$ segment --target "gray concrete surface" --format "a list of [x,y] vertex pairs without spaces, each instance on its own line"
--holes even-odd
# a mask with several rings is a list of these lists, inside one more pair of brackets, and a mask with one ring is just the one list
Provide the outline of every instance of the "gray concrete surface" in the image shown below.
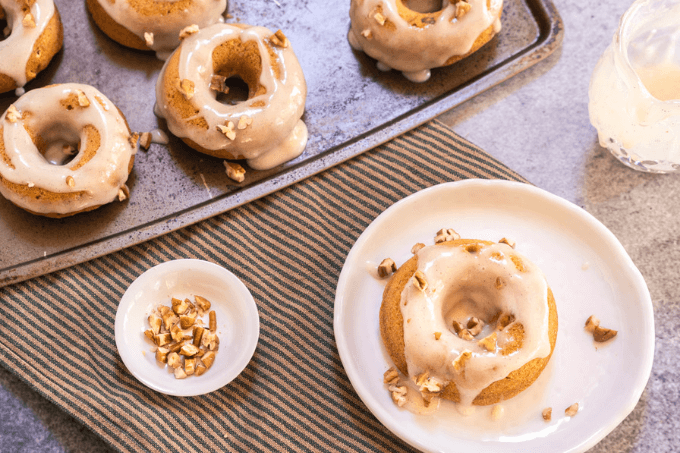
[[[619,163],[597,144],[596,131],[589,125],[587,110],[587,88],[591,72],[601,53],[609,43],[621,16],[630,3],[626,0],[604,0],[593,4],[554,0],[566,26],[563,47],[546,60],[522,74],[439,117],[454,130],[485,149],[538,186],[582,206],[605,224],[620,240],[646,279],[654,302],[656,329],[656,353],[651,379],[637,407],[626,420],[591,451],[596,453],[643,452],[680,452],[680,364],[680,341],[677,333],[680,327],[680,289],[678,271],[680,250],[680,175],[652,175],[637,173]],[[105,452],[109,450],[101,440],[0,367],[0,452]]]

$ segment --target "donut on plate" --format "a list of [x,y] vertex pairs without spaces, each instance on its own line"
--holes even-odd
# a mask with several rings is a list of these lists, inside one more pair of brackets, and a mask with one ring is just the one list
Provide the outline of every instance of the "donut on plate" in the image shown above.
[[29,91],[18,99],[0,118],[0,193],[12,203],[34,214],[57,218],[91,210],[117,199],[122,201],[130,195],[125,184],[132,168],[137,145],[124,116],[110,100],[93,87],[80,84],[59,84]]
[[[273,34],[268,28],[243,25],[215,24],[187,38],[166,62],[158,78],[156,89],[156,113],[166,119],[169,130],[198,152],[225,159],[246,159],[250,167],[259,170],[272,168],[301,154],[307,142],[307,129],[301,118],[304,111],[307,88],[301,68],[289,42],[280,30]],[[248,99],[231,105],[219,102],[217,93],[228,91],[224,86],[231,77],[240,78],[248,87]]]
[[0,19],[4,19],[7,23],[5,30],[0,30],[6,38],[0,44],[0,94],[15,89],[20,89],[46,67],[57,52],[61,49],[63,41],[63,28],[57,9],[52,0],[0,0]]
[[227,0],[86,0],[87,6],[95,22],[101,30],[113,40],[125,46],[140,50],[151,50],[156,51],[158,57],[164,59],[180,44],[180,33],[187,27],[194,25],[202,28],[223,21],[222,13],[226,10]]
[[362,50],[377,61],[378,69],[386,71],[392,68],[401,71],[406,78],[415,82],[423,82],[429,79],[431,68],[451,65],[478,50],[500,31],[501,25],[502,0],[351,0],[350,12],[351,26],[348,36],[349,42],[355,50]]
[[380,328],[383,342],[396,368],[415,382],[424,397],[436,396],[466,405],[490,405],[511,398],[527,388],[537,379],[549,361],[555,346],[558,324],[554,297],[542,273],[534,264],[507,245],[479,240],[457,239],[422,248],[398,269],[386,286],[380,311]]

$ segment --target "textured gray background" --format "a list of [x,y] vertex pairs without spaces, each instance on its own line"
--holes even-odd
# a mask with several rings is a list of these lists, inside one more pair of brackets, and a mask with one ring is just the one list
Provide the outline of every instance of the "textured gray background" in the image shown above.
[[[675,175],[649,175],[637,173],[618,163],[597,144],[596,132],[589,124],[587,110],[587,88],[590,75],[599,56],[609,43],[628,1],[612,0],[590,3],[554,0],[565,24],[564,47],[537,66],[440,117],[454,130],[480,146],[540,187],[582,206],[609,227],[622,243],[646,279],[654,302],[656,331],[656,353],[650,381],[636,409],[624,422],[591,451],[599,453],[638,452],[680,452],[680,366],[677,361],[680,356],[680,279],[677,274],[680,252],[680,177]],[[0,451],[16,452],[109,451],[102,441],[0,367]]]

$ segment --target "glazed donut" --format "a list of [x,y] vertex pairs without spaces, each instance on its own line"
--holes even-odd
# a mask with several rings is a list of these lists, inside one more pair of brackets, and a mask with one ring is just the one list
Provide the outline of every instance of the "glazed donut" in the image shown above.
[[140,50],[151,50],[156,51],[158,57],[164,59],[179,45],[180,41],[179,35],[182,30],[189,26],[196,25],[202,28],[223,21],[222,13],[226,10],[227,0],[87,0],[86,2],[93,19],[100,29],[113,40],[125,46]]
[[132,168],[137,145],[131,134],[125,117],[110,100],[93,87],[79,84],[60,84],[32,90],[21,97],[0,117],[0,193],[12,203],[34,214],[59,218],[94,209],[115,199],[123,200],[129,195],[125,183]]
[[[166,62],[157,81],[156,92],[156,113],[166,119],[169,130],[199,152],[226,159],[246,159],[251,168],[260,170],[272,168],[301,154],[307,142],[307,129],[302,119],[306,97],[306,83],[300,66],[288,41],[280,31],[275,34],[266,28],[223,24],[215,24],[187,38]],[[232,106],[217,101],[217,92],[221,90],[215,84],[216,79],[224,80],[236,76],[248,85],[248,99]]]
[[401,71],[406,78],[414,82],[423,82],[429,79],[431,68],[451,65],[476,51],[500,31],[501,25],[502,0],[352,0],[350,8],[351,27],[348,36],[349,42],[355,50],[361,50],[378,61],[378,69],[386,71],[392,68]]
[[18,88],[20,89],[48,65],[54,55],[61,49],[63,41],[63,28],[57,9],[52,0],[0,0],[0,19],[4,18],[8,24],[4,32],[7,39],[0,42],[0,94]]
[[[422,248],[396,271],[386,286],[380,311],[380,326],[383,342],[397,369],[421,386],[421,393],[426,394],[423,388],[438,391],[441,398],[466,405],[490,405],[513,397],[531,385],[549,362],[556,341],[558,322],[554,297],[542,273],[534,264],[507,245],[478,240],[458,239]],[[480,319],[481,332],[469,328],[472,317]]]

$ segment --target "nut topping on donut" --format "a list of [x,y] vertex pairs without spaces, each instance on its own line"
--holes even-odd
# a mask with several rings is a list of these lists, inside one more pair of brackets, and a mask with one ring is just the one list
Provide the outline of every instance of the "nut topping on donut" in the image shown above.
[[72,188],[75,187],[75,181],[73,177],[71,176],[67,176],[66,179],[66,184],[70,187]]
[[188,79],[181,79],[179,86],[179,90],[185,98],[186,100],[190,100],[194,96],[195,88],[195,83]]
[[502,238],[502,239],[497,242],[502,243],[509,245],[507,246],[509,246],[514,249],[516,244],[515,241],[512,240],[505,237]]
[[425,278],[425,275],[420,271],[416,271],[414,275],[414,281],[413,279],[414,284],[419,290],[424,291],[427,289],[428,284]]
[[143,34],[146,45],[149,47],[153,46],[154,42],[154,34],[150,32],[146,32]]
[[496,349],[497,341],[497,333],[495,332],[480,341],[477,343],[488,351],[493,353]]
[[253,121],[251,117],[244,115],[242,115],[239,119],[239,121],[237,127],[240,131],[244,129],[248,126],[252,124]]
[[373,17],[380,25],[384,26],[386,22],[386,19],[384,15],[380,12],[376,12]]
[[379,277],[384,278],[388,276],[397,270],[396,263],[390,258],[385,258],[378,267],[378,273]]
[[211,90],[219,92],[226,94],[229,92],[229,88],[226,84],[226,77],[221,75],[213,75],[210,82],[209,86]]
[[497,326],[498,330],[502,330],[504,329],[515,321],[515,316],[512,314],[502,314],[498,320]]
[[78,90],[75,90],[77,95],[77,99],[79,106],[84,107],[89,107],[90,105],[90,101],[82,90],[76,89]]
[[435,332],[434,334],[435,340],[439,340],[441,338],[442,332]]
[[467,329],[469,330],[470,334],[474,336],[478,335],[481,331],[484,325],[483,321],[476,317],[471,317],[467,324]]
[[467,361],[471,358],[472,354],[470,351],[466,350],[460,354],[458,358],[456,358],[453,362],[453,366],[455,371],[464,373],[464,369]]
[[452,323],[452,328],[453,326],[454,330],[458,335],[464,328],[463,327],[458,321],[454,320]]
[[22,24],[25,28],[35,28],[36,24],[33,15],[29,12],[23,17]]
[[421,243],[417,243],[412,247],[411,252],[413,254],[417,253],[418,251],[424,247],[425,247],[425,244]]
[[129,199],[130,194],[129,189],[125,184],[119,189],[118,196],[118,200],[122,202],[126,199]]
[[137,133],[131,133],[128,140],[132,148],[136,149],[138,144],[139,136],[139,134]]
[[179,39],[182,40],[189,36],[198,32],[199,31],[199,27],[196,23],[186,27],[180,31],[179,35]]
[[462,329],[459,333],[458,331],[458,336],[462,339],[468,341],[472,341],[474,338],[470,331],[467,329]]
[[436,244],[443,242],[451,241],[460,239],[460,235],[454,230],[450,228],[441,229],[436,233],[435,240]]
[[224,134],[228,139],[233,140],[237,137],[234,131],[234,126],[233,122],[229,121],[224,125],[217,125],[218,130]]
[[11,123],[16,123],[21,116],[15,106],[12,103],[7,110],[6,117],[6,119]]
[[369,40],[373,38],[373,35],[371,30],[370,29],[366,29],[361,32],[362,37],[363,36]]
[[505,285],[505,284],[504,280],[500,277],[497,277],[495,284],[495,286],[498,290],[502,289]]
[[283,48],[287,48],[289,46],[289,42],[287,38],[283,32],[279,29],[271,36],[270,36],[269,40],[271,44],[277,47]]
[[471,9],[471,5],[465,1],[463,0],[462,0],[457,3],[456,4],[456,10],[455,15],[456,19],[460,19],[465,16],[470,9]]

